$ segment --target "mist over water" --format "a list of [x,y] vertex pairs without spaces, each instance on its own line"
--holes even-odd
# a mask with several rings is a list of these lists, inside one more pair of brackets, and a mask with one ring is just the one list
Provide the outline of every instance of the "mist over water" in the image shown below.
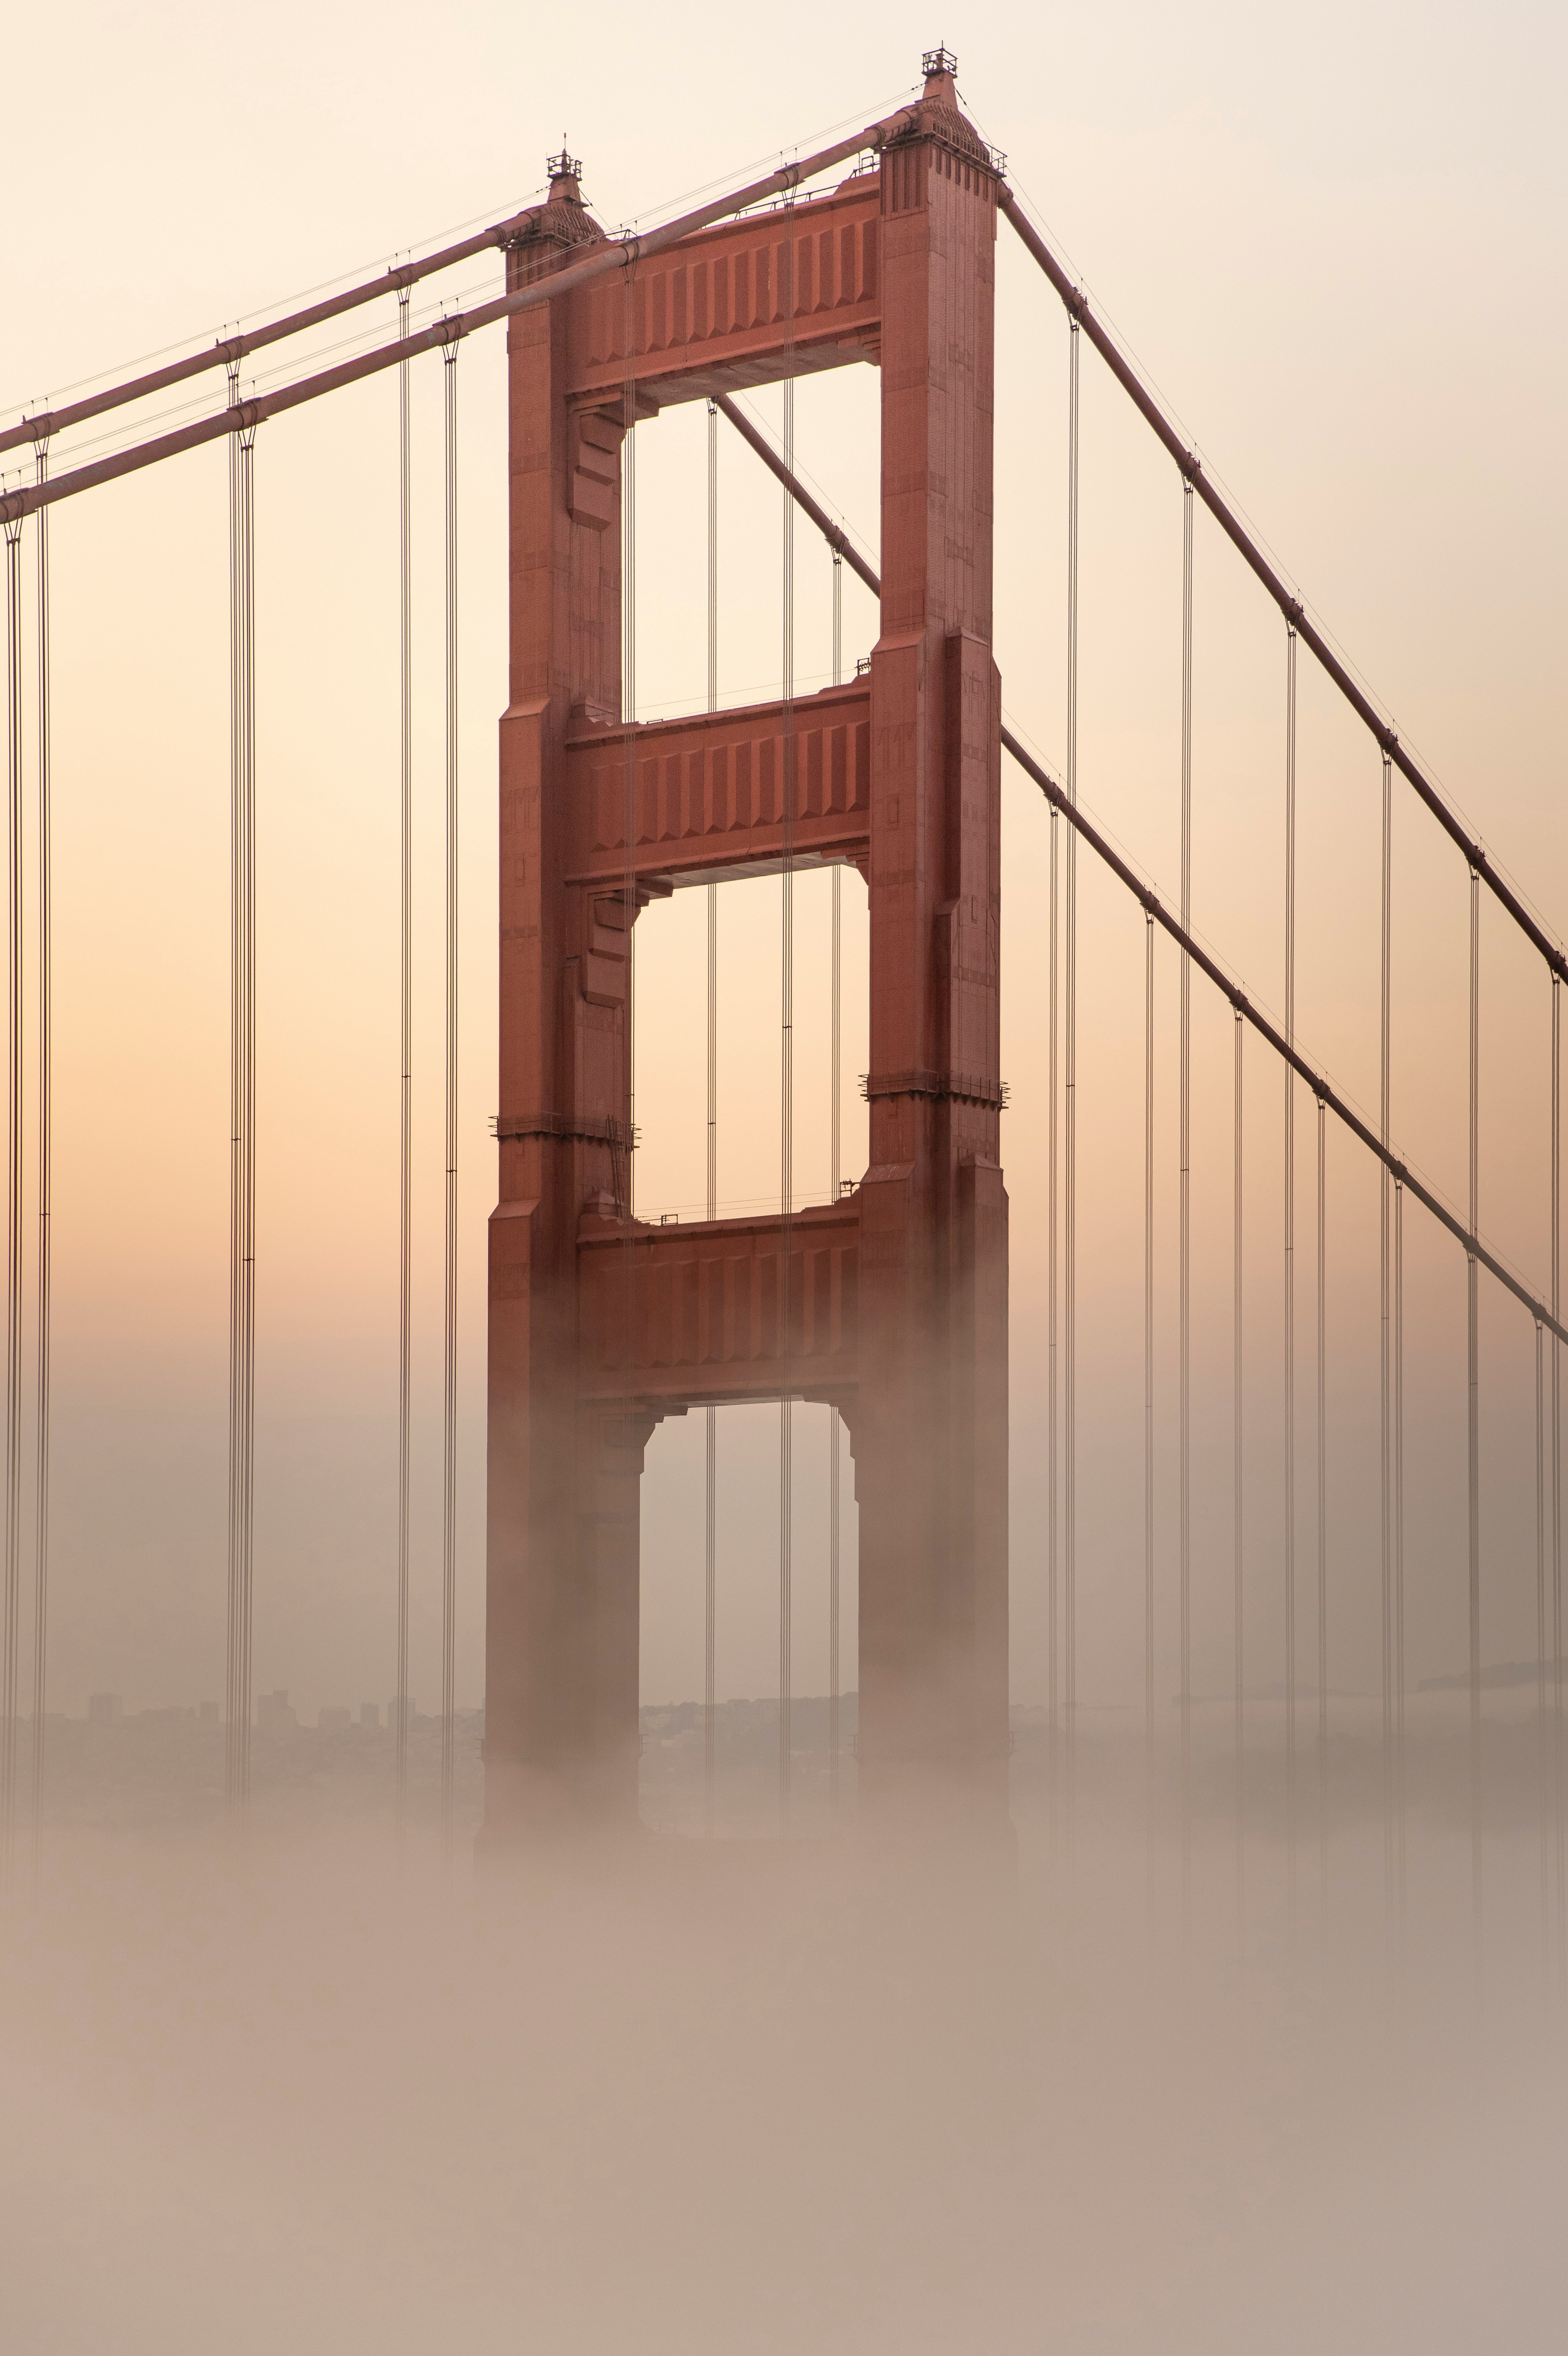
[[[838,1837],[699,1842],[650,1830],[629,1850],[544,1853],[475,1875],[464,1837],[450,1872],[418,1821],[400,1861],[391,1822],[263,1795],[242,1849],[214,1826],[51,1831],[35,1890],[23,1853],[5,1917],[0,2043],[5,2345],[41,2351],[325,2350],[988,2351],[1540,2350],[1558,2347],[1563,2016],[1541,1938],[1553,1925],[1555,1855],[1540,1841],[1542,1751],[1531,1694],[1492,1734],[1484,1766],[1487,1943],[1475,1976],[1463,1696],[1423,1697],[1412,1714],[1403,1936],[1386,1891],[1376,1707],[1336,1701],[1326,1844],[1304,1705],[1292,1896],[1278,1701],[1250,1704],[1246,1835],[1238,1853],[1228,1720],[1194,1711],[1190,1844],[1184,1875],[1177,1730],[1162,1724],[1149,1800],[1141,1728],[1116,1712],[1080,1727],[1072,1804],[1037,1714],[1022,1714],[1013,1751],[1017,1869],[972,1851],[877,1849],[844,1817]],[[663,1809],[700,1800],[700,1750],[689,1791],[662,1772]]]

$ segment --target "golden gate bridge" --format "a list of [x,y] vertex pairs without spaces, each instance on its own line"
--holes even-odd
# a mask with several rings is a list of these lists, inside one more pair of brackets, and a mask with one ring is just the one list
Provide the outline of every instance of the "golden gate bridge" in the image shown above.
[[[1374,1505],[1384,1856],[1391,1890],[1403,1886],[1408,1589],[1403,1313],[1407,1222],[1417,1211],[1449,1240],[1467,1273],[1463,1388],[1471,1867],[1478,1937],[1486,1854],[1478,1794],[1486,1601],[1478,1344],[1482,1283],[1500,1289],[1533,1351],[1535,1661],[1552,1937],[1564,1958],[1560,1344],[1561,988],[1565,957],[1264,550],[1009,185],[1006,163],[966,118],[944,49],[924,59],[917,101],[649,231],[611,235],[592,217],[564,145],[544,201],[350,288],[0,431],[7,615],[6,1537],[0,1803],[9,1856],[22,1813],[24,1685],[29,1684],[35,1835],[47,1785],[54,989],[49,518],[58,504],[211,443],[228,450],[231,821],[227,1791],[238,1815],[248,1806],[253,1689],[257,1230],[255,453],[269,421],[379,374],[399,394],[400,1043],[397,1786],[406,1807],[410,1687],[411,749],[411,370],[439,355],[443,369],[444,1318],[442,1473],[443,1814],[450,1837],[456,1644],[459,356],[470,337],[507,325],[509,449],[509,702],[501,721],[499,1198],[490,1225],[485,1842],[635,1823],[638,1810],[639,1482],[648,1437],[664,1418],[700,1408],[706,1418],[706,1773],[711,1823],[718,1408],[775,1404],[780,1417],[779,1786],[789,1821],[794,1408],[830,1410],[833,1472],[832,1750],[837,1754],[838,1484],[846,1440],[859,1505],[859,1808],[867,1820],[1006,1827],[1008,1736],[1008,1582],[1045,1587],[1053,1775],[1070,1797],[1079,1734],[1077,1240],[1080,851],[1125,888],[1145,919],[1144,1429],[1124,1480],[1141,1490],[1146,1738],[1152,1746],[1157,1620],[1175,1605],[1183,1825],[1190,1814],[1193,1599],[1191,1166],[1194,973],[1234,1017],[1233,1739],[1239,1818],[1246,1751],[1243,1109],[1249,1037],[1284,1073],[1283,1697],[1289,1840],[1311,1831],[1298,1751],[1328,1769],[1324,1140],[1337,1124],[1375,1173],[1378,1193],[1378,1486]],[[1180,885],[1172,905],[1079,802],[1078,706],[1080,381],[1085,343],[1173,468],[1181,505]],[[1192,903],[1194,527],[1202,508],[1277,610],[1283,1015],[1276,1019],[1195,928]],[[993,651],[995,242],[1014,237],[1066,320],[1067,728],[1054,772],[1005,721]],[[1049,1043],[1049,1365],[1044,1527],[1008,1531],[1008,1205],[999,1138],[1002,755],[1039,788],[1050,837],[1050,965],[1022,984]],[[1333,1080],[1296,1023],[1297,675],[1303,648],[1369,737],[1381,787],[1379,1108],[1365,1114]],[[1393,811],[1407,791],[1463,865],[1467,887],[1467,1194],[1458,1207],[1394,1145]],[[708,1201],[701,1219],[657,1223],[636,1214],[635,941],[638,915],[681,887],[708,893]],[[707,710],[650,722],[636,718],[635,450],[662,411],[706,404],[709,450]],[[777,877],[782,940],[781,1165],[776,1211],[719,1217],[714,1162],[717,894],[739,878]],[[1483,914],[1502,920],[1541,968],[1550,996],[1548,1283],[1523,1277],[1480,1222]],[[782,691],[768,702],[720,708],[715,450],[735,433],[782,487]],[[1156,1541],[1156,934],[1175,945],[1179,994],[1178,1580],[1159,1590]],[[804,873],[834,875],[834,1144],[827,1199],[802,1202],[793,1162],[793,889]],[[874,566],[795,463],[793,389],[800,380],[848,365],[877,369],[882,425],[880,558]],[[846,1184],[838,1168],[838,885],[851,867],[869,909],[869,1148],[865,1173]],[[826,546],[835,577],[834,680],[799,692],[793,653],[796,525]],[[396,336],[267,391],[246,389],[246,363],[372,305],[395,305]],[[80,430],[115,410],[219,375],[228,398],[208,415],[89,458]],[[500,253],[505,291],[419,327],[412,289],[481,254]],[[847,563],[880,602],[870,656],[844,678],[837,595]],[[1297,1300],[1297,1166],[1316,1176],[1316,1301]],[[784,433],[775,441],[741,406],[755,389],[783,388]],[[1297,1373],[1317,1386],[1311,1461],[1296,1424]]]

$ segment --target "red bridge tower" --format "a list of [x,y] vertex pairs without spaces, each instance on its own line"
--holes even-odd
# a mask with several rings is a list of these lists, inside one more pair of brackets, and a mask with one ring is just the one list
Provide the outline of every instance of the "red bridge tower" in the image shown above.
[[[1008,1743],[1008,1214],[998,1150],[999,685],[992,653],[994,256],[997,175],[939,59],[905,132],[830,195],[705,230],[647,262],[516,316],[510,327],[510,699],[500,730],[500,1193],[490,1237],[485,1837],[583,1820],[635,1820],[639,1744],[639,1485],[645,1443],[662,1415],[691,1405],[795,1397],[837,1404],[850,1429],[860,1515],[859,1753],[862,1810],[961,1800],[1005,1810]],[[869,676],[806,699],[632,728],[621,724],[620,448],[626,422],[677,402],[867,360],[880,367],[882,606]],[[627,1215],[630,936],[639,907],[682,882],[776,869],[850,862],[868,883],[870,934],[870,1167],[844,1199],[793,1215],[648,1227]],[[564,156],[537,226],[508,257],[514,286],[548,273],[600,236]]]

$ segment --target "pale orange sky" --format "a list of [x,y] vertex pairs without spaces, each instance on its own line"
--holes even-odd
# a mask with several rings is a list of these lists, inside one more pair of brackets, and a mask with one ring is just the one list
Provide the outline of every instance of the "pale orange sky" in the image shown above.
[[[591,26],[461,5],[429,14],[287,6],[261,19],[96,8],[7,36],[7,78],[33,91],[0,154],[6,254],[0,401],[30,401],[527,200],[564,130],[599,219],[614,226],[853,119],[870,120],[904,94],[925,39],[959,54],[959,87],[986,135],[1302,593],[1549,922],[1568,909],[1563,816],[1563,30],[1547,10],[985,9],[912,27],[905,11],[805,7],[785,35],[752,17],[594,11]],[[221,1690],[226,1156],[227,718],[223,457],[208,451],[56,510],[59,934],[57,1698],[122,1689],[132,1707]],[[262,1069],[258,1684],[318,1701],[385,1697],[390,1687],[396,1113],[395,396],[388,379],[265,428],[259,447]],[[1082,1522],[1085,1691],[1120,1692],[1135,1633],[1140,1539],[1142,924],[1084,862],[1080,1107]],[[1092,356],[1084,356],[1081,781],[1083,798],[1173,899],[1176,887],[1180,498],[1168,466]],[[462,359],[465,1481],[462,1694],[480,1684],[482,1229],[492,1194],[494,722],[504,701],[502,345],[495,330]],[[1283,629],[1216,532],[1200,520],[1195,729],[1194,906],[1199,927],[1266,1005],[1280,1003]],[[1066,329],[1060,307],[1004,230],[998,259],[997,651],[1008,713],[1054,766],[1062,740]],[[1046,824],[1031,788],[1005,787],[1004,1151],[1013,1205],[1016,1688],[1039,1692]],[[1304,659],[1298,1032],[1362,1107],[1376,1106],[1377,758]],[[1459,1200],[1464,1186],[1463,869],[1403,793],[1396,821],[1395,1130],[1411,1159]],[[433,1695],[437,1629],[434,1418],[439,1402],[436,363],[420,372],[421,1454],[416,1692]],[[1230,1018],[1196,982],[1195,1430],[1200,1675],[1218,1676],[1230,1547]],[[1462,1646],[1462,1260],[1411,1214],[1413,1671],[1454,1666]],[[1376,1191],[1360,1156],[1330,1140],[1335,1628],[1346,1683],[1371,1671]],[[1545,990],[1539,969],[1488,919],[1482,1226],[1514,1260],[1544,1278]],[[639,711],[700,701],[702,418],[677,413],[640,434]],[[699,895],[644,919],[640,1200],[693,1204],[701,1193]],[[1248,1051],[1251,1558],[1261,1655],[1277,1646],[1280,1080],[1262,1048]],[[1488,1295],[1488,1657],[1515,1657],[1532,1641],[1528,1323]],[[647,1697],[700,1689],[696,1421],[660,1433],[646,1483]],[[756,1073],[726,1032],[720,1196],[767,1193],[776,1166],[775,886],[726,901],[727,969],[754,964]],[[765,693],[778,676],[777,498],[743,451],[724,452],[722,694]],[[764,1430],[734,1434],[721,1687],[766,1691],[773,1675],[771,1444]],[[875,382],[869,369],[802,387],[800,463],[875,554]],[[826,1174],[821,889],[802,887],[797,1164],[804,1191]],[[1160,1399],[1173,1406],[1175,962],[1161,952]],[[797,1687],[824,1675],[818,1506],[804,1491]],[[799,684],[826,672],[827,562],[800,531]],[[1303,1260],[1299,1387],[1305,1488],[1311,1483],[1310,1260]],[[846,1025],[846,1171],[853,1174],[857,1009]],[[870,644],[875,616],[846,586],[846,659]],[[1169,1591],[1174,1463],[1161,1452],[1161,1579]],[[1310,1228],[1310,1116],[1304,1107],[1301,1219]]]

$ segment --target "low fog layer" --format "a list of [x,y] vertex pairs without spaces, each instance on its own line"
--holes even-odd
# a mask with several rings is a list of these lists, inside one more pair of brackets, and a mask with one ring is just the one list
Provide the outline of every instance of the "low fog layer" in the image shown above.
[[[703,1842],[650,1829],[630,1853],[549,1858],[475,1878],[464,1826],[448,1873],[432,1834],[416,1827],[400,1864],[389,1820],[263,1794],[242,1854],[211,1825],[52,1829],[33,1893],[24,1847],[5,1922],[0,2037],[5,2342],[32,2351],[381,2350],[737,2351],[1306,2351],[1557,2348],[1562,2047],[1541,1930],[1552,1925],[1553,1856],[1540,1842],[1538,1728],[1524,1699],[1488,1764],[1485,1948],[1475,1976],[1462,1697],[1436,1697],[1412,1756],[1403,1941],[1386,1896],[1376,1724],[1346,1716],[1325,1844],[1305,1738],[1292,1896],[1276,1712],[1259,1703],[1246,1836],[1237,1851],[1225,1735],[1198,1712],[1186,1900],[1175,1757],[1162,1746],[1147,1838],[1142,1742],[1125,1723],[1084,1729],[1072,1806],[1040,1726],[1024,1718],[1014,1743],[1018,1859],[880,1854],[846,1826],[837,1837]],[[649,1794],[689,1818],[700,1795],[700,1745],[686,1771],[649,1767]]]

